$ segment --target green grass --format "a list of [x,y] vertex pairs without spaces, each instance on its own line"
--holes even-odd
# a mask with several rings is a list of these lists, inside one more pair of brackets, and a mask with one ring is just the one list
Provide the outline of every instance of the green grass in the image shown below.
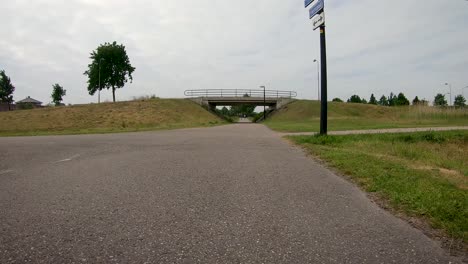
[[429,132],[398,134],[357,135],[339,136],[298,136],[290,137],[294,142],[304,147],[311,153],[328,162],[331,166],[348,175],[366,191],[376,193],[397,210],[404,212],[409,215],[424,218],[435,228],[444,230],[450,236],[468,241],[468,131],[453,131],[449,132]]
[[[379,129],[388,128],[427,127],[436,127],[468,125],[468,108],[462,109],[443,109],[425,106],[397,107],[384,107],[372,105],[360,104],[336,103],[329,103],[328,118],[329,129],[334,131],[345,130]],[[315,132],[319,131],[320,126],[319,122],[320,118],[320,103],[316,101],[299,100],[292,103],[281,109],[264,123],[274,130],[285,132]]]
[[28,110],[22,110],[7,112],[0,112],[0,136],[21,136],[44,135],[83,134],[98,133],[112,133],[142,131],[196,127],[206,127],[227,123],[191,101],[180,99],[151,99],[138,101],[82,105],[63,107],[56,107]]

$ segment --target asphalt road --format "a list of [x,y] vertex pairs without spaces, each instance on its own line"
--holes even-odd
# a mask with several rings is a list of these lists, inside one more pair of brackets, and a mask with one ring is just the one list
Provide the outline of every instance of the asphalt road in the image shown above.
[[211,128],[127,134],[9,138],[0,138],[0,263],[282,263],[447,263],[458,260],[449,258],[438,244],[404,222],[376,206],[357,188],[318,164],[263,125],[238,124]]
[[238,122],[236,123],[245,123],[243,124],[248,123],[252,123],[252,121],[248,118],[239,118]]

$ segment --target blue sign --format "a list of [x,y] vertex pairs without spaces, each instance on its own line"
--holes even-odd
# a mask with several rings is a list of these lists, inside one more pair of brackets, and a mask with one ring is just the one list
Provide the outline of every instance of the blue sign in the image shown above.
[[306,8],[315,0],[305,0],[305,8]]
[[311,19],[316,15],[322,11],[323,11],[324,7],[324,0],[318,0],[315,4],[309,11],[309,18]]

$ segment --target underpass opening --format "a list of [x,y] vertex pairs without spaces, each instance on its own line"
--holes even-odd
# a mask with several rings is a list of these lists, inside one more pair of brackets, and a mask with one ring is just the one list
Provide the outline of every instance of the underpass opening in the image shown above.
[[247,119],[254,121],[263,120],[263,108],[265,105],[266,113],[270,113],[275,110],[292,101],[297,95],[297,93],[293,91],[267,90],[239,89],[204,89],[200,90],[188,90],[184,92],[185,96],[216,113],[225,117],[231,121],[242,120],[242,123],[248,123]]
[[[263,110],[264,110],[263,106],[259,106],[255,104],[235,104],[231,105],[220,105],[212,106],[211,109],[217,114],[222,117],[233,123],[248,124],[257,122],[260,116],[263,116]],[[265,107],[268,114],[270,112],[276,107],[274,105],[270,105]]]

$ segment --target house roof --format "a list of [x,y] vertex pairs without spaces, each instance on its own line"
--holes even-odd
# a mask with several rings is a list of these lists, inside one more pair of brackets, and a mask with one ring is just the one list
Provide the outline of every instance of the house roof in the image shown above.
[[19,103],[28,103],[37,104],[41,104],[43,103],[39,101],[34,99],[29,96],[28,97],[20,101],[15,102],[18,104]]

